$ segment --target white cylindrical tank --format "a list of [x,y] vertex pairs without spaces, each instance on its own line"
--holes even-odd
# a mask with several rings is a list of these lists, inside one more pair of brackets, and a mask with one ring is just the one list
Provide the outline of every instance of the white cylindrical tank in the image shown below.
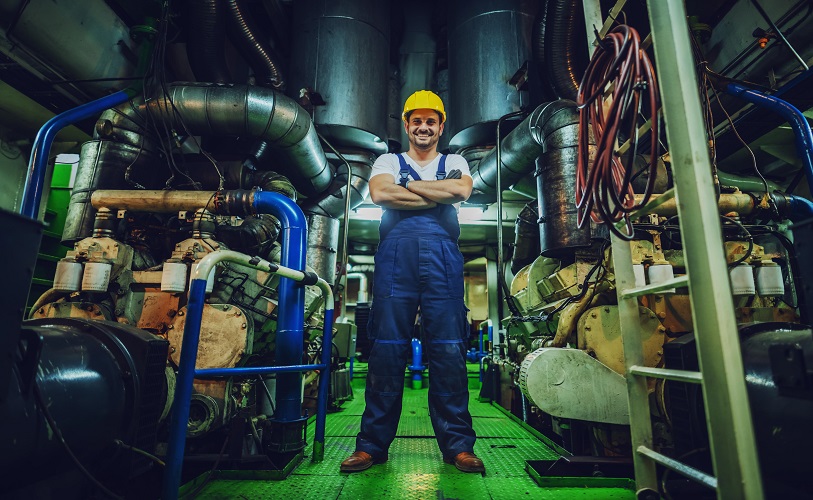
[[175,262],[166,262],[163,266],[161,282],[161,291],[172,293],[180,293],[186,291],[187,279],[187,273],[188,269],[186,264]]
[[108,286],[112,269],[112,265],[104,262],[87,262],[84,267],[84,271],[81,285],[82,291],[103,292],[107,291]]
[[81,285],[83,273],[83,268],[82,264],[72,259],[65,259],[58,262],[56,268],[53,285],[53,289],[61,291],[79,291]]
[[784,281],[780,266],[774,262],[763,262],[761,266],[755,268],[756,287],[758,295],[765,297],[770,297],[781,296],[785,294]]
[[729,272],[732,289],[733,296],[743,296],[754,295],[756,291],[753,269],[748,263],[742,263],[730,268]]
[[[674,272],[671,264],[665,263],[656,264],[650,265],[648,269],[649,284],[658,284],[663,283],[674,278]],[[670,294],[675,293],[675,288],[664,290],[658,293],[665,294]]]

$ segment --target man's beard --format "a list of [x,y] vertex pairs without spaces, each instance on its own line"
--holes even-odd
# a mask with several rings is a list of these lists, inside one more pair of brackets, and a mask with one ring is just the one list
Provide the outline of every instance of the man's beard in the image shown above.
[[[424,135],[410,134],[410,142],[416,149],[423,150],[429,150],[438,143],[439,138],[436,134],[428,135]],[[417,142],[421,138],[425,138],[429,139],[428,142],[422,143]]]

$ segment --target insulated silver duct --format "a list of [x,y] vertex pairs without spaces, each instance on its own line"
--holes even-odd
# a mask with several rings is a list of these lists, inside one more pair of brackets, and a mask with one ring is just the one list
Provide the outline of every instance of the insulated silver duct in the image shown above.
[[299,191],[308,196],[314,196],[326,190],[333,178],[333,172],[321,146],[313,123],[305,110],[290,98],[269,88],[240,85],[179,84],[169,87],[169,98],[150,100],[148,107],[152,116],[179,130],[184,130],[180,118],[193,135],[240,136],[259,138],[265,141],[275,149],[275,157],[281,161],[281,166],[275,170],[290,178]]
[[62,242],[70,246],[75,242],[92,234],[96,211],[91,204],[91,195],[98,189],[132,189],[141,186],[151,189],[161,189],[162,184],[158,169],[163,169],[159,162],[159,155],[146,147],[108,140],[92,140],[83,144],[73,189],[71,193],[62,235]]
[[[550,148],[572,147],[578,144],[578,113],[574,102],[565,99],[543,104],[536,109],[501,141],[501,183],[503,187],[515,184],[524,176],[532,172],[535,159]],[[474,203],[493,203],[497,197],[496,188],[497,164],[495,148],[486,155],[472,171],[474,192],[468,202]]]
[[337,251],[339,245],[339,234],[340,224],[338,219],[310,213],[307,217],[308,230],[308,251],[306,257],[306,264],[320,277],[333,286],[335,282]]
[[176,84],[169,88],[169,97],[150,100],[148,105],[142,103],[127,103],[103,113],[97,123],[95,137],[113,140],[88,142],[83,149],[77,176],[77,183],[70,202],[63,240],[69,242],[89,235],[95,214],[89,204],[91,193],[97,189],[122,189],[137,186],[124,175],[129,172],[141,179],[141,171],[158,163],[153,148],[152,134],[146,120],[163,123],[175,130],[196,135],[240,136],[261,139],[272,146],[280,163],[278,170],[290,178],[296,188],[307,196],[314,196],[326,190],[333,180],[334,172],[325,155],[309,115],[293,100],[272,89],[242,85]]
[[301,106],[283,94],[268,88],[242,85],[184,84],[170,85],[168,98],[151,99],[148,105],[127,103],[104,113],[99,120],[106,122],[103,126],[123,136],[124,142],[133,143],[139,135],[148,134],[146,117],[181,132],[187,130],[194,135],[237,136],[258,138],[271,145],[279,165],[275,170],[289,178],[300,192],[307,196],[314,196],[326,190],[333,180],[334,172],[325,155],[309,115]]
[[[129,27],[104,0],[66,1],[38,1],[4,0],[0,2],[0,29],[3,33],[0,52],[48,80],[70,80],[127,78],[133,76],[136,67],[138,44],[131,38]],[[102,96],[114,89],[124,88],[129,84],[124,80],[120,82],[110,81],[82,81],[73,85],[92,96]],[[54,85],[53,90],[64,95],[73,94],[66,85]]]
[[[347,190],[346,166],[342,163],[338,166],[336,180],[323,196],[313,201],[309,200],[303,204],[303,210],[306,215],[313,214],[335,218],[343,218],[345,209],[345,194]],[[368,152],[359,151],[355,152],[341,152],[351,165],[352,175],[350,186],[351,193],[350,204],[351,209],[358,207],[369,194],[368,182],[372,171],[372,166],[375,160],[375,156]]]

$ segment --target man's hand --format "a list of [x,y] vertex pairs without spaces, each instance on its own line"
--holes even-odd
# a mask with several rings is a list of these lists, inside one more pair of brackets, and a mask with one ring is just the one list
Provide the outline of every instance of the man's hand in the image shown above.
[[447,173],[445,179],[459,179],[463,176],[461,170],[457,169],[454,169]]

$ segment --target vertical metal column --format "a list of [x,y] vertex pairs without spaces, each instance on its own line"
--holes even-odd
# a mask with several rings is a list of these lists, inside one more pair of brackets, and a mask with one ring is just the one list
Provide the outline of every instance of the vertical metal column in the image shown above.
[[686,270],[691,282],[690,298],[700,369],[703,376],[704,399],[714,468],[718,483],[718,498],[763,498],[761,479],[739,344],[739,337],[724,250],[719,214],[712,180],[708,149],[703,124],[701,107],[683,0],[647,0],[673,172]]

